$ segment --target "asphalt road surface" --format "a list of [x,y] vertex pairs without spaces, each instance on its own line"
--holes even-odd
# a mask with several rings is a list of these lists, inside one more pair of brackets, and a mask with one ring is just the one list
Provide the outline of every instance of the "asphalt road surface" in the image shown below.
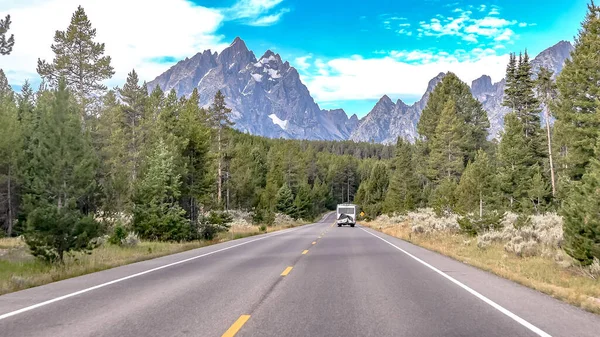
[[354,228],[332,226],[335,216],[331,214],[316,224],[238,240],[104,271],[0,296],[0,336],[62,336],[310,336],[495,337],[541,336],[600,337],[600,317],[563,303],[540,293],[389,236],[358,226]]

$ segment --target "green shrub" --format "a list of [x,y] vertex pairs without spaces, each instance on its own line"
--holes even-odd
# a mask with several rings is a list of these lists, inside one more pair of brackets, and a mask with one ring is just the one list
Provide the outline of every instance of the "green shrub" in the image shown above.
[[200,233],[202,238],[206,240],[213,240],[217,233],[226,231],[230,228],[230,224],[233,219],[231,215],[227,212],[215,211],[211,211],[208,216],[202,218],[200,224]]
[[513,227],[518,230],[522,229],[522,228],[527,226],[531,224],[531,217],[528,215],[524,214],[520,214],[516,219],[514,223],[513,222]]
[[469,214],[462,217],[457,220],[462,232],[470,236],[477,236],[479,233],[492,230],[498,230],[502,228],[502,222],[506,214],[495,211],[490,211],[488,212],[484,212],[481,218],[477,215]]
[[123,226],[119,225],[118,225],[114,228],[113,232],[108,241],[110,244],[117,245],[121,245],[126,238],[127,236],[127,232]]
[[73,251],[89,251],[95,247],[91,240],[101,235],[101,225],[90,216],[85,216],[77,210],[65,207],[61,209],[53,205],[45,207],[39,207],[28,214],[28,230],[25,236],[25,240],[31,251],[32,255],[49,262],[62,262],[65,253]]

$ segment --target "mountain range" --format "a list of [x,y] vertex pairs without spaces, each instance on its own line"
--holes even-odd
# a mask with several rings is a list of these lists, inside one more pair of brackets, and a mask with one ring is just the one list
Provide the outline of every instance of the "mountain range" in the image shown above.
[[[158,85],[164,91],[175,90],[178,96],[189,96],[196,87],[200,95],[200,105],[208,107],[219,89],[226,96],[226,103],[232,110],[232,119],[237,129],[244,132],[274,138],[325,140],[345,140],[393,143],[399,136],[412,142],[417,138],[416,125],[431,93],[447,73],[441,73],[430,80],[426,91],[420,100],[410,106],[399,100],[394,103],[387,95],[383,96],[366,116],[359,120],[355,114],[350,117],[341,109],[322,110],[311,96],[308,89],[302,82],[296,69],[281,59],[280,55],[268,50],[258,59],[247,47],[243,40],[238,37],[220,53],[207,50],[180,61],[148,84],[150,92]],[[474,97],[482,103],[490,121],[490,138],[498,137],[503,128],[503,119],[509,109],[502,106],[505,79],[493,84],[489,76],[484,75],[471,83],[471,90]],[[532,60],[532,67],[536,72],[542,65],[558,75],[574,47],[568,41],[563,41],[543,51]]]

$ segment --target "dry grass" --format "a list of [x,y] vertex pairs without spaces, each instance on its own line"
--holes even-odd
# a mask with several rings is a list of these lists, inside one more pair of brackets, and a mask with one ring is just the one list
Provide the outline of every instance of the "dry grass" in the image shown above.
[[[512,241],[498,240],[487,240],[485,246],[477,243],[482,239],[471,238],[456,232],[414,229],[421,224],[415,224],[414,218],[410,215],[391,219],[387,217],[364,224],[386,234],[394,236],[476,267],[517,282],[594,313],[600,314],[600,280],[592,278],[587,269],[576,267],[561,250],[551,245],[537,243],[535,247],[537,253],[526,257],[518,255],[507,248]],[[546,232],[554,233],[553,229]]]
[[[142,242],[135,246],[129,247],[106,244],[94,250],[91,254],[75,253],[66,257],[64,265],[51,265],[36,259],[30,254],[25,243],[20,238],[8,238],[0,239],[0,295],[65,279],[99,271],[119,266],[164,256],[202,247],[209,245],[259,234],[263,233],[258,226],[234,224],[231,231],[226,233],[221,233],[213,241],[198,241],[182,243],[154,242]],[[300,225],[298,224],[283,223],[267,228],[267,232],[271,232]]]

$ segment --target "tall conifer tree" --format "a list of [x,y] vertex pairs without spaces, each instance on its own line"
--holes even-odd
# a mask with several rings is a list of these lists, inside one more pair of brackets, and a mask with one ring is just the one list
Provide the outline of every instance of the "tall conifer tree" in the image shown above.
[[577,37],[575,41],[575,48],[571,55],[571,59],[567,59],[563,69],[557,78],[558,96],[552,110],[556,118],[555,130],[556,134],[555,139],[558,151],[558,167],[559,175],[568,180],[580,180],[590,160],[594,155],[594,147],[600,131],[600,120],[597,114],[600,103],[600,63],[597,58],[600,53],[600,7],[591,2],[588,6],[588,12]]
[[60,78],[64,78],[68,87],[72,90],[80,105],[80,110],[82,121],[89,111],[89,106],[95,95],[103,92],[107,88],[102,82],[114,74],[110,56],[104,56],[105,44],[95,42],[96,32],[83,9],[80,5],[72,16],[70,24],[65,31],[55,31],[54,42],[51,47],[55,55],[51,63],[38,59],[37,71],[46,83],[56,87]]

